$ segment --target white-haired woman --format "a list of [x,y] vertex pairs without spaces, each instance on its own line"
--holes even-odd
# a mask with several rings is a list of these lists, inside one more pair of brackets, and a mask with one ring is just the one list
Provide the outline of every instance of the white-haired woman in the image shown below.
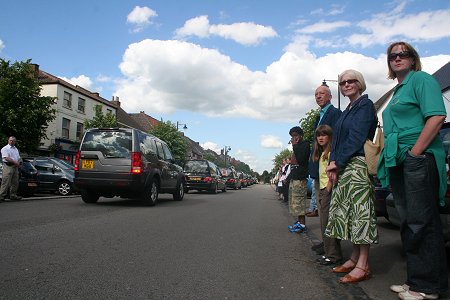
[[342,113],[334,128],[334,134],[329,166],[327,168],[327,173],[330,179],[335,185],[332,194],[329,215],[329,220],[324,234],[329,237],[344,240],[350,240],[353,244],[351,257],[341,265],[331,269],[336,273],[348,273],[338,281],[342,283],[353,283],[368,279],[371,275],[368,260],[370,244],[378,242],[378,236],[374,203],[375,198],[374,187],[369,176],[364,154],[364,144],[367,138],[372,139],[376,131],[377,120],[373,103],[366,94],[362,95],[366,88],[365,80],[360,72],[353,70],[346,70],[339,77],[339,85],[342,94],[350,100],[348,107]]

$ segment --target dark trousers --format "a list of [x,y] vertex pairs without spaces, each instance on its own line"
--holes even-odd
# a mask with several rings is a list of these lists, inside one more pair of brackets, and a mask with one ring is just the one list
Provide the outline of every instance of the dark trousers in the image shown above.
[[407,278],[406,282],[410,287],[412,291],[427,293],[443,293],[447,291],[448,285],[446,255],[440,217],[438,209],[439,202],[438,197],[439,179],[434,156],[428,153],[421,157],[414,157],[408,154],[403,164],[390,169],[390,182],[396,207],[400,216],[401,225],[400,232],[407,263]]
[[325,188],[321,189],[317,195],[317,200],[319,212],[320,223],[322,239],[323,239],[325,256],[329,259],[334,262],[338,261],[342,259],[342,252],[339,239],[331,238],[324,235],[325,229],[327,225],[329,218],[329,211],[331,199],[331,193]]

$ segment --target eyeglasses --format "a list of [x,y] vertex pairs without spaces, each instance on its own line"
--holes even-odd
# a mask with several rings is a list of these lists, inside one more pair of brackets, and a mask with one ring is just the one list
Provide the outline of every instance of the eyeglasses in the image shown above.
[[348,84],[352,84],[356,82],[358,82],[358,80],[354,79],[348,79],[350,80],[346,80],[339,82],[340,87],[341,86],[345,86],[348,82]]
[[403,52],[395,53],[390,53],[388,56],[388,60],[391,61],[396,60],[397,57],[401,57],[399,58],[403,59],[411,57],[411,55],[409,51],[401,51]]

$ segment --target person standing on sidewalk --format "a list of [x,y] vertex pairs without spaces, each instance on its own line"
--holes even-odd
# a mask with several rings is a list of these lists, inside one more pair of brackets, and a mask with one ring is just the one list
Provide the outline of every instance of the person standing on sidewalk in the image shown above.
[[298,220],[292,225],[287,228],[292,232],[302,232],[306,230],[305,214],[306,214],[307,185],[308,169],[308,161],[310,154],[310,147],[309,142],[303,140],[303,130],[298,126],[291,128],[289,132],[293,149],[293,155],[291,159],[291,168],[289,190],[289,213]]
[[443,203],[447,187],[445,153],[439,131],[446,117],[446,111],[440,87],[436,80],[429,74],[421,71],[421,62],[417,51],[407,42],[395,42],[387,48],[387,61],[389,78],[398,80],[391,100],[382,114],[385,139],[385,147],[381,154],[377,172],[377,176],[383,186],[391,186],[396,208],[400,217],[400,234],[406,256],[407,271],[406,282],[402,285],[391,285],[391,290],[398,293],[399,299],[438,299],[439,295],[446,292],[448,288],[448,280],[446,254],[438,206]]
[[368,172],[368,168],[365,159],[364,146],[366,139],[374,139],[377,123],[377,119],[373,102],[369,99],[367,94],[362,94],[366,88],[364,77],[360,72],[353,70],[346,70],[339,77],[339,84],[342,94],[349,98],[350,102],[333,129],[333,139],[329,165],[327,169],[327,174],[334,186],[331,198],[328,223],[325,232],[325,236],[342,240],[350,240],[353,244],[351,257],[343,265],[333,268],[333,273],[349,273],[339,280],[342,283],[353,283],[369,279],[371,275],[369,264],[369,253],[370,245],[378,242],[377,219],[375,213],[375,193],[374,186]]
[[320,222],[321,234],[324,246],[324,255],[316,261],[322,265],[327,266],[341,263],[342,257],[342,252],[339,239],[328,237],[324,235],[325,229],[328,222],[332,188],[332,183],[327,176],[326,169],[329,163],[329,158],[331,150],[332,136],[332,130],[330,126],[326,125],[320,125],[316,130],[315,134],[316,138],[314,147],[313,160],[319,162],[319,177],[318,179],[320,187],[318,202],[320,210]]
[[20,155],[18,150],[15,146],[16,142],[16,138],[12,135],[8,140],[8,144],[1,149],[2,161],[3,165],[2,176],[2,181],[0,189],[0,202],[4,201],[5,198],[9,190],[10,196],[10,200],[19,200],[23,197],[17,196],[17,192],[19,184],[19,168],[21,164],[21,160]]
[[[325,84],[323,84],[315,89],[315,99],[317,104],[320,108],[320,112],[315,124],[314,130],[320,125],[328,125],[333,129],[337,121],[342,114],[341,110],[333,106],[331,102],[332,97],[330,88]],[[311,156],[309,160],[309,173],[311,178],[313,178],[313,191],[315,195],[314,199],[316,200],[320,196],[319,177],[319,161],[314,161]],[[319,206],[315,204],[312,195],[311,200],[310,211],[305,215],[309,217],[317,216],[317,211],[320,211],[320,200],[315,202],[319,202]],[[312,250],[316,251],[316,253],[320,255],[324,253],[323,242],[312,246]],[[313,148],[311,153],[314,153],[314,143]]]

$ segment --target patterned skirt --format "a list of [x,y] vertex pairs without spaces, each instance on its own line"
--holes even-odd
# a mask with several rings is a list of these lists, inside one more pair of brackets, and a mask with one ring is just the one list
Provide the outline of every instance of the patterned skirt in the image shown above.
[[329,215],[329,220],[325,232],[326,236],[343,240],[349,240],[355,244],[367,244],[378,243],[377,219],[375,212],[375,193],[373,184],[369,176],[364,157],[357,156],[351,159],[345,168],[340,172],[337,185],[333,188],[331,199]]

